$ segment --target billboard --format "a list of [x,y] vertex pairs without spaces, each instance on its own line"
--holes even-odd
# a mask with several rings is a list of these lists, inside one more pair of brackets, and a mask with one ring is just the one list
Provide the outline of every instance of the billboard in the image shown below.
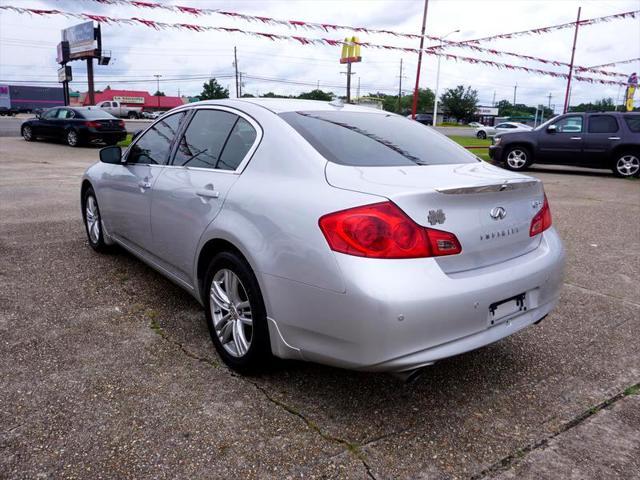
[[62,66],[58,71],[58,81],[59,83],[72,81],[72,71],[71,66]]
[[62,30],[62,41],[69,43],[69,60],[91,57],[95,56],[95,51],[97,48],[97,41],[93,21],[90,21]]
[[3,108],[10,109],[11,107],[10,89],[8,85],[0,85],[0,108]]

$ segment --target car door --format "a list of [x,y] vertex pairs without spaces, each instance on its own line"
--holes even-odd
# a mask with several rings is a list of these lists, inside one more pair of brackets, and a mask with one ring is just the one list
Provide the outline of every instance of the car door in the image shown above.
[[580,163],[582,155],[583,149],[584,115],[580,114],[571,114],[562,117],[548,126],[538,137],[538,151],[536,157],[538,161],[549,163],[555,163],[569,165]]
[[52,137],[59,108],[51,108],[53,109],[46,110],[35,124],[34,133],[36,135],[46,137]]
[[51,130],[52,136],[59,139],[64,139],[65,132],[68,126],[69,126],[74,115],[73,111],[67,108],[60,108],[56,116],[52,121],[52,125]]
[[608,114],[594,114],[587,117],[587,132],[584,136],[584,158],[583,162],[588,165],[604,168],[608,168],[609,152],[621,141],[620,130],[620,126],[615,116]]
[[101,205],[108,232],[127,246],[142,254],[148,254],[151,249],[151,233],[150,220],[151,192],[157,179],[169,158],[172,146],[185,115],[184,111],[170,115],[155,123],[135,140],[123,156],[124,164],[114,165],[111,174],[104,178],[103,197]]
[[506,123],[500,123],[494,127],[494,132],[491,133],[494,135],[500,133],[504,133],[512,131],[515,131],[516,127],[513,125]]
[[257,147],[262,134],[261,128],[253,119],[238,111],[223,107],[208,107],[195,110],[176,147],[172,164],[164,170],[158,179],[153,191],[151,213],[151,224],[153,236],[154,254],[162,260],[166,268],[187,284],[193,285],[193,265],[197,247],[203,233],[219,212],[229,191],[237,180],[242,170]]

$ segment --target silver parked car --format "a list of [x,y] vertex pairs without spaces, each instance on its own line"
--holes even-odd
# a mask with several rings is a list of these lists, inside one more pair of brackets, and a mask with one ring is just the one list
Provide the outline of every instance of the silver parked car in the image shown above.
[[493,126],[481,126],[476,129],[476,137],[480,139],[485,139],[488,137],[492,137],[500,133],[504,133],[520,131],[529,131],[533,130],[533,127],[520,123],[516,122],[503,122]]
[[101,161],[87,169],[81,184],[82,211],[90,245],[99,252],[117,243],[187,290],[204,306],[212,340],[225,363],[241,371],[257,368],[272,355],[368,371],[406,372],[491,343],[540,321],[554,308],[559,296],[565,255],[559,236],[551,225],[551,215],[541,181],[489,165],[430,128],[387,112],[343,104],[281,99],[246,99],[197,102],[172,110],[141,133],[123,153],[117,146],[100,150]]

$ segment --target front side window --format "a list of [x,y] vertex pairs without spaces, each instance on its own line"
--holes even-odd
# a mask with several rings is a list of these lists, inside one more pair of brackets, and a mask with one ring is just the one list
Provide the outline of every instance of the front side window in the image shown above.
[[614,116],[608,115],[593,115],[589,117],[589,133],[614,133],[618,131],[618,125],[616,120]]
[[57,118],[60,119],[69,119],[74,117],[73,113],[71,110],[65,109],[61,109],[59,110],[58,111]]
[[218,169],[235,170],[242,159],[253,144],[256,134],[255,130],[247,121],[232,113],[223,110],[203,109],[197,111],[186,129],[177,149],[173,164],[181,166]]
[[132,164],[166,164],[170,153],[171,145],[178,131],[181,122],[185,115],[184,111],[166,117],[155,124],[141,136],[131,148],[127,157],[127,163]]
[[583,129],[583,116],[569,116],[565,117],[554,124],[556,127],[556,131],[560,133],[581,133]]
[[43,119],[52,119],[56,118],[58,113],[61,110],[57,109],[50,109],[52,110],[47,110],[42,116]]
[[279,115],[322,155],[328,160],[334,163],[352,166],[400,166],[473,163],[479,161],[476,157],[452,141],[420,123],[396,115],[364,112],[315,111],[285,112]]

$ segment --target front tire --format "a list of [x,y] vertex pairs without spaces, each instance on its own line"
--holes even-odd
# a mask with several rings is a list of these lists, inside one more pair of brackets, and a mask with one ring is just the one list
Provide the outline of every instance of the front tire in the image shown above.
[[214,256],[210,263],[205,279],[204,300],[207,322],[212,340],[220,356],[226,365],[241,373],[249,373],[257,371],[265,367],[272,357],[267,322],[266,311],[258,283],[251,269],[244,259],[232,252],[221,252]]
[[640,176],[640,151],[624,151],[614,156],[612,168],[614,175],[623,178],[637,177]]
[[525,147],[515,146],[517,147],[512,147],[506,150],[504,154],[504,164],[507,169],[514,171],[522,171],[527,169],[532,164],[532,156],[529,150]]
[[89,244],[94,250],[100,253],[104,253],[110,251],[110,246],[105,243],[103,231],[102,220],[96,196],[92,187],[89,187],[85,192],[82,205],[83,214],[83,218]]
[[67,131],[66,138],[66,143],[71,147],[76,147],[80,145],[80,138],[78,132],[72,129]]
[[486,139],[487,137],[486,132],[482,131],[478,131],[476,137],[479,139]]
[[25,141],[26,141],[30,142],[35,141],[35,135],[34,135],[32,127],[27,125],[22,128],[22,135]]

